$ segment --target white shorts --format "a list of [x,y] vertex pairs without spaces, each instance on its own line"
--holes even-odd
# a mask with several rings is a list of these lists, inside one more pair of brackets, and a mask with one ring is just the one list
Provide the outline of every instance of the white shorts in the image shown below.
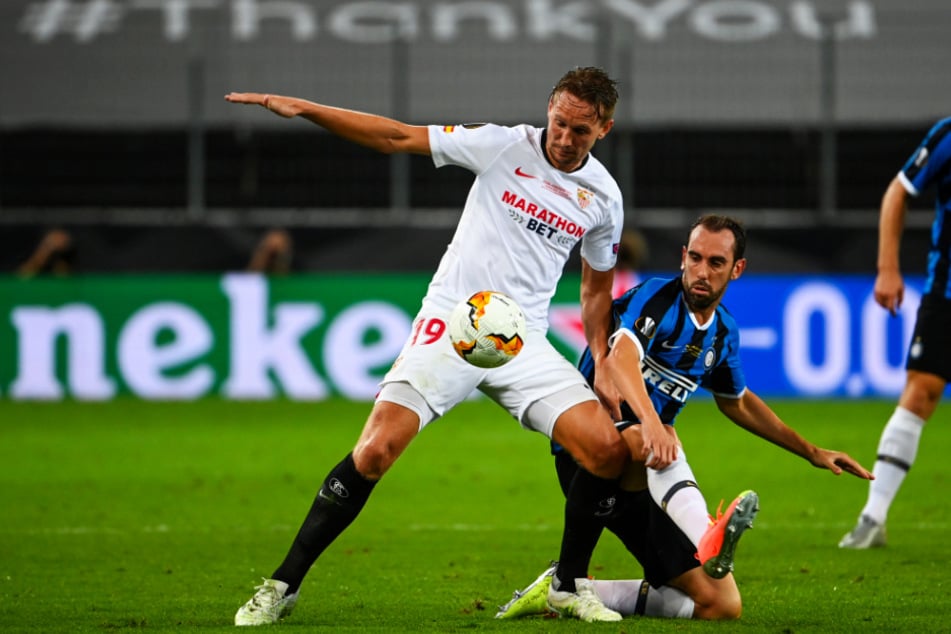
[[[550,438],[554,424],[560,414],[578,403],[598,399],[575,366],[557,351],[542,332],[534,331],[527,332],[525,344],[518,356],[503,366],[492,369],[482,369],[471,365],[458,356],[450,344],[447,329],[438,325],[446,323],[448,313],[421,312],[417,316],[410,336],[397,359],[382,380],[382,388],[377,399],[396,403],[410,408],[420,416],[420,428],[447,412],[477,389],[493,399],[525,427],[541,432]],[[535,407],[527,417],[528,406],[543,400],[546,407]],[[414,402],[414,391],[425,402]],[[407,384],[413,388],[411,392],[398,384]]]

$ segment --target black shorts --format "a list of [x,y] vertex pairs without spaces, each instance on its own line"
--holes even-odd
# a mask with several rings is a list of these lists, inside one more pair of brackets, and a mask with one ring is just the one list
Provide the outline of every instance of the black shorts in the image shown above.
[[[606,522],[606,528],[616,535],[643,568],[645,578],[652,587],[665,586],[674,578],[700,565],[696,557],[696,548],[683,532],[654,501],[648,491],[625,492],[619,504],[618,516]],[[578,466],[568,452],[561,451],[555,454],[556,469],[563,492],[567,493],[568,486]]]
[[915,327],[908,353],[906,369],[934,374],[951,383],[951,325],[951,300],[932,295],[924,295],[918,309]]

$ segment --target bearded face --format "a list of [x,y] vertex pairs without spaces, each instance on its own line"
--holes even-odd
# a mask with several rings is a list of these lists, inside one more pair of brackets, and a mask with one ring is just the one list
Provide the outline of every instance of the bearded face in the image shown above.
[[706,320],[719,303],[730,281],[739,277],[745,267],[745,259],[734,260],[734,237],[732,232],[728,230],[714,232],[699,224],[691,233],[689,243],[683,250],[681,268],[685,302],[692,311],[699,314]]

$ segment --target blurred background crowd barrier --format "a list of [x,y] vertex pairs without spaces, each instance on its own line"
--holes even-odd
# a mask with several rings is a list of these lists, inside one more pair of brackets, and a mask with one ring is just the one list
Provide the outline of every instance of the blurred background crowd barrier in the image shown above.
[[[85,271],[223,270],[243,267],[263,229],[279,225],[294,233],[296,267],[304,271],[433,269],[461,209],[472,175],[458,168],[435,169],[426,157],[381,156],[336,139],[304,121],[286,121],[260,109],[227,104],[222,96],[231,90],[289,94],[420,123],[543,123],[547,96],[556,78],[573,65],[601,65],[621,81],[615,129],[595,150],[615,174],[625,193],[630,226],[642,229],[651,243],[651,268],[675,267],[686,224],[703,211],[720,210],[743,217],[751,230],[752,271],[869,271],[873,266],[878,205],[885,187],[934,120],[948,114],[950,101],[951,11],[946,0],[538,0],[404,1],[228,0],[4,0],[0,11],[0,267],[12,272],[50,227],[67,227],[75,238],[77,267]],[[919,254],[926,243],[932,198],[925,196],[913,209],[906,251]],[[907,258],[909,266],[923,266],[924,256]]]

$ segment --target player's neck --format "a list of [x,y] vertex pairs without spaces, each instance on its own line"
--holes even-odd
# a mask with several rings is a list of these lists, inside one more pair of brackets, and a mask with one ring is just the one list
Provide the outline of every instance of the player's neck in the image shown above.
[[690,309],[697,323],[701,326],[707,325],[713,317],[716,311],[716,305],[702,310]]

